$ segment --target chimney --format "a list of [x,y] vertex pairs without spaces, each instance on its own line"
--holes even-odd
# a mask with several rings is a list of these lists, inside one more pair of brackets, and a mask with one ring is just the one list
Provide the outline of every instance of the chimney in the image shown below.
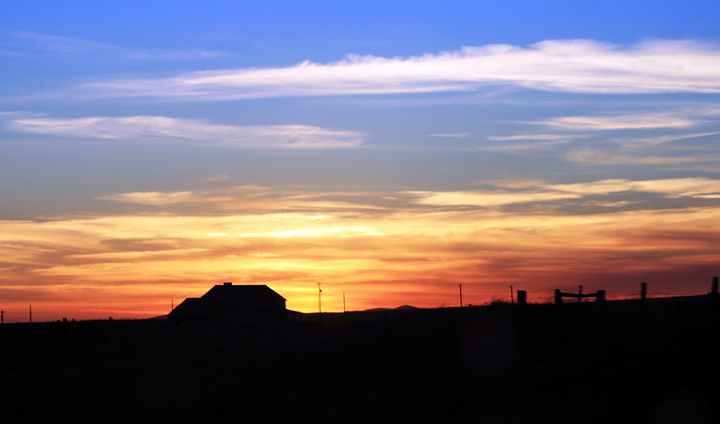
[[231,286],[234,284],[231,282],[224,282],[224,284],[222,285],[227,286]]

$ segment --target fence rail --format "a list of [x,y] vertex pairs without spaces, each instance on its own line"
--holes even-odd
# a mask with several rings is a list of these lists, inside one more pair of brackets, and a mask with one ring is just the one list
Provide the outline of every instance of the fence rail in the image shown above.
[[[554,296],[554,303],[557,305],[563,305],[563,298],[569,298],[576,299],[580,302],[585,298],[589,298],[594,297],[598,306],[604,306],[606,299],[606,290],[598,290],[594,293],[582,293],[582,284],[579,288],[578,293],[569,293],[563,292],[559,289],[555,289]],[[720,299],[718,277],[714,275],[712,282],[711,292],[709,294],[711,306],[714,312],[720,310]],[[527,292],[524,290],[517,290],[517,301],[518,305],[523,305],[527,304]],[[640,299],[644,305],[647,298],[647,283],[642,282],[641,285]]]

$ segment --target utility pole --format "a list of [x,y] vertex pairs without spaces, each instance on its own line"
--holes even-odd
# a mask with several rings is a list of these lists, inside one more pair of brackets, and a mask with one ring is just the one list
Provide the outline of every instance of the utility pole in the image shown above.
[[511,292],[511,304],[514,304],[514,294],[513,287],[512,285],[510,286]]
[[0,310],[0,324],[4,324],[4,315],[5,311],[4,310]]
[[460,303],[460,307],[462,308],[463,307],[463,303],[462,288],[462,284],[459,284]]
[[321,287],[321,283],[318,283],[318,291],[319,289],[318,295],[319,313],[319,319],[321,320],[322,315],[321,304],[321,296],[322,292]]
[[30,304],[29,309],[29,322],[32,323],[32,307]]

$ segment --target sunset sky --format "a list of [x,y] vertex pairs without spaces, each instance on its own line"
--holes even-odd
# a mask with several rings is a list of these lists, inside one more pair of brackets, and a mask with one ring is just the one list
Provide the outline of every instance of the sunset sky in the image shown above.
[[7,322],[27,321],[30,304],[34,320],[150,317],[166,314],[186,297],[199,297],[217,283],[266,284],[286,298],[288,309],[314,313],[318,307],[318,283],[322,283],[322,311],[343,311],[343,292],[348,310],[411,305],[422,307],[459,306],[458,286],[462,284],[465,305],[510,299],[510,286],[527,291],[529,302],[549,301],[555,288],[566,291],[606,289],[609,299],[635,296],[644,280],[653,296],[705,294],[720,266],[720,2],[704,1],[335,1],[90,1],[56,2],[28,0],[0,3],[0,306]]

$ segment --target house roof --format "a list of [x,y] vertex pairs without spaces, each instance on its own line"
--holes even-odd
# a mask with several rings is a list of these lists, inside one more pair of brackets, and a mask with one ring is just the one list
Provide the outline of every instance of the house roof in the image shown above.
[[206,315],[207,313],[201,306],[199,298],[187,298],[179,305],[172,310],[170,314],[181,315]]
[[266,285],[234,285],[230,283],[214,286],[200,298],[188,298],[170,313],[169,317],[223,315],[239,313],[243,311],[284,311],[286,299]]
[[251,301],[262,298],[274,298],[277,300],[285,301],[286,299],[270,288],[266,285],[234,285],[231,283],[225,283],[221,285],[216,285],[201,297],[204,298],[218,298],[239,300],[246,301]]

